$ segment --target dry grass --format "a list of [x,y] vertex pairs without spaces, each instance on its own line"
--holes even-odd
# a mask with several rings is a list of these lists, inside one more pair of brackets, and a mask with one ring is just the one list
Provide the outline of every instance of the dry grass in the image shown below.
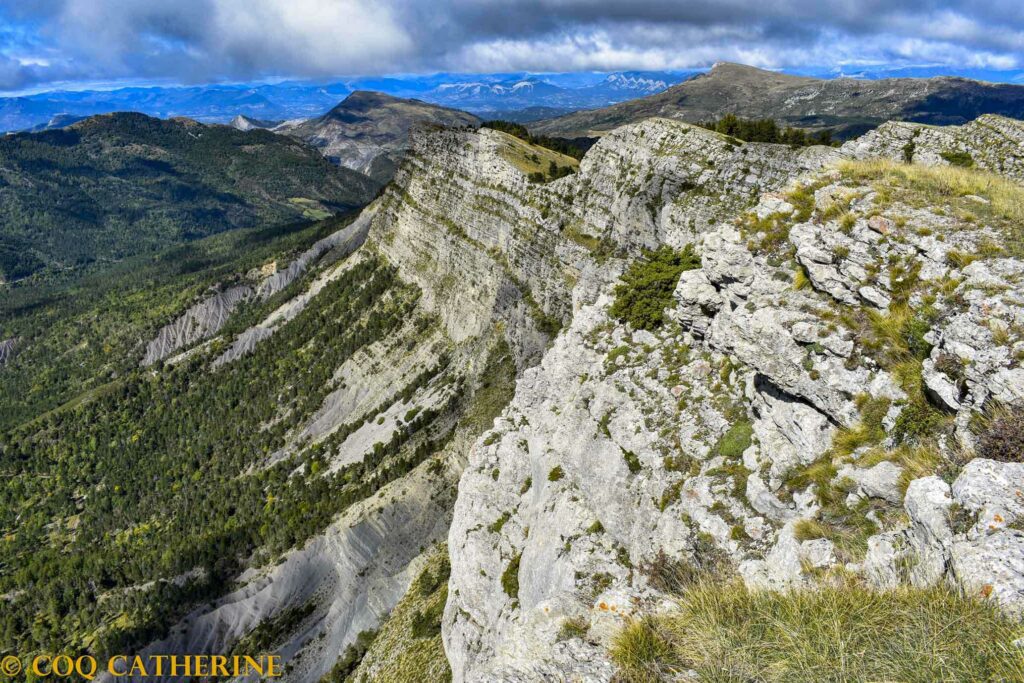
[[532,145],[514,136],[498,131],[492,131],[501,135],[503,144],[499,151],[500,155],[524,174],[528,176],[533,173],[547,174],[552,161],[559,167],[569,167],[577,170],[580,164],[577,159],[537,145]]
[[900,488],[905,491],[911,480],[935,474],[942,462],[942,457],[936,445],[931,442],[917,445],[904,445],[891,451],[880,448],[872,449],[857,459],[856,466],[863,468],[870,468],[883,461],[891,461],[903,467],[904,471],[900,479]]
[[[841,164],[840,169],[845,177],[860,182],[874,182],[889,190],[909,192],[922,205],[939,206],[949,203],[982,219],[995,219],[1005,236],[1007,250],[1014,256],[1024,255],[1024,187],[998,175],[977,169],[952,166],[931,167],[913,164],[902,164],[885,160],[849,161]],[[989,200],[989,205],[963,199],[969,196],[976,196]]]
[[794,683],[836,681],[899,681],[910,682],[1008,680],[1024,680],[1024,655],[1011,642],[1022,634],[1020,624],[1000,615],[990,604],[958,596],[945,589],[904,589],[883,593],[873,592],[854,583],[786,593],[750,592],[736,581],[729,583],[706,583],[693,587],[680,598],[678,612],[633,622],[617,637],[611,656],[619,667],[621,679],[630,683],[666,680],[673,673],[693,668],[702,682],[783,681]]

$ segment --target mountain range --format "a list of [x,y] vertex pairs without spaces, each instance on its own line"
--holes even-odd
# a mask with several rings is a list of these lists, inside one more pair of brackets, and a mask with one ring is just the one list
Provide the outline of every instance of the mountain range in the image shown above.
[[548,107],[559,113],[589,107],[596,107],[656,92],[688,76],[693,72],[656,71],[652,72],[619,72],[607,74],[548,74],[508,73],[482,75],[457,73],[383,78],[356,78],[326,83],[291,81],[271,84],[176,87],[154,86],[88,91],[59,91],[0,98],[0,131],[22,130],[46,124],[58,116],[81,116],[118,111],[136,111],[160,118],[187,117],[206,122],[226,123],[238,114],[264,120],[282,120],[320,116],[353,91],[372,90],[404,98],[414,98],[495,118],[495,112],[508,112],[530,107]]

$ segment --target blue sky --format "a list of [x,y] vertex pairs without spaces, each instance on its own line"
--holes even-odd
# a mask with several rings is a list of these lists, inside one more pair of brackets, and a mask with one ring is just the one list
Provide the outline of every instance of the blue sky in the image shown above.
[[863,66],[939,65],[951,71],[974,69],[1024,69],[1024,10],[1021,0],[952,1],[838,0],[633,0],[618,2],[585,0],[229,0],[0,0],[0,91],[41,89],[68,82],[198,83],[279,78],[327,78],[335,76],[444,71],[479,72],[702,68],[722,59],[771,68],[835,67],[852,72]]

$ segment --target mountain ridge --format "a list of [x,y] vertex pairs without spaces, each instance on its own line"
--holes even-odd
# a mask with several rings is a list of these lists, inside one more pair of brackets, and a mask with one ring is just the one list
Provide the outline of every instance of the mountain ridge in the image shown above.
[[720,62],[710,70],[658,94],[600,109],[580,112],[531,124],[530,128],[539,134],[572,137],[600,134],[618,126],[652,116],[662,116],[695,123],[717,119],[728,112],[744,118],[772,118],[785,125],[816,130],[829,128],[845,139],[890,120],[901,120],[937,124],[962,124],[986,112],[1024,118],[1024,86],[988,83],[950,76],[938,76],[926,79],[907,79],[897,78],[870,80],[848,78],[824,79],[786,74],[728,62]]

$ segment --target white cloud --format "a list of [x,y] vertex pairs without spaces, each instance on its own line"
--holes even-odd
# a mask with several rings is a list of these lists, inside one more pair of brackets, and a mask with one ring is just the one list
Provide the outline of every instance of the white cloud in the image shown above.
[[388,73],[445,69],[475,71],[528,70],[540,71],[687,68],[729,59],[764,67],[837,66],[845,64],[916,63],[993,68],[1024,68],[1024,17],[1017,0],[904,0],[677,0],[375,0],[31,0],[0,0],[0,37],[4,28],[4,17],[32,31],[31,49],[17,57],[39,61],[18,72],[18,78],[46,78],[48,62],[63,74],[76,73],[82,78],[165,77],[187,80]]

